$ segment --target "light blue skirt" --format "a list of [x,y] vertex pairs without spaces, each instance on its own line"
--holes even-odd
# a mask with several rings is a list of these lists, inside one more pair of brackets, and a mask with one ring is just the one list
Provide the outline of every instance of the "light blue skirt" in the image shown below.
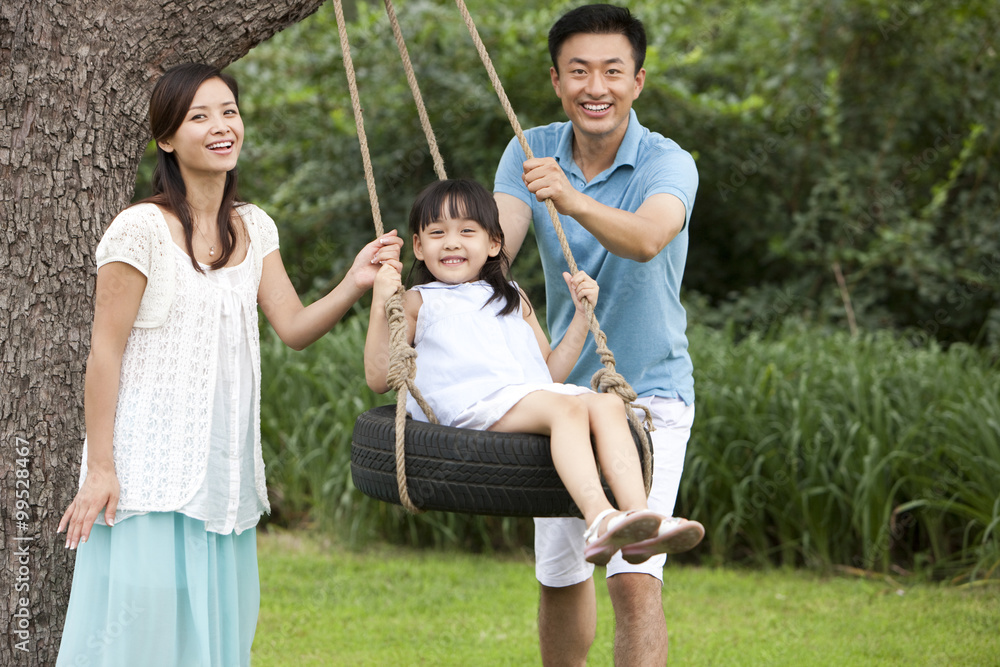
[[112,667],[139,665],[154,667],[204,667],[248,665],[260,601],[255,529],[224,535],[205,531],[204,522],[178,513],[152,513],[128,518],[111,528],[95,524],[87,542],[79,545],[69,604],[57,663],[58,667],[82,665]]

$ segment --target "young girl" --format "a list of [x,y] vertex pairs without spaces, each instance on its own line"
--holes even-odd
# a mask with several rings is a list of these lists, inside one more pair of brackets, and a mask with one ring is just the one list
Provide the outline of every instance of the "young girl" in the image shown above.
[[236,168],[244,137],[236,81],[212,66],[189,63],[170,70],[157,83],[150,101],[150,126],[158,147],[153,197],[118,214],[98,246],[95,315],[85,383],[86,436],[79,491],[60,521],[58,531],[67,530],[66,547],[79,548],[58,665],[248,665],[259,605],[255,528],[261,513],[268,511],[259,428],[260,370],[257,305],[286,344],[300,350],[326,333],[373,283],[379,263],[398,270],[401,241],[393,232],[367,245],[356,258],[345,279],[324,298],[304,308],[283,267],[275,224],[260,208],[240,202],[236,190]]
[[[553,465],[586,520],[585,559],[603,566],[619,548],[629,562],[640,563],[657,553],[674,553],[695,547],[705,533],[699,523],[655,514],[647,508],[640,466],[621,398],[558,382],[566,378],[580,355],[588,330],[582,299],[597,303],[598,284],[582,272],[564,276],[578,310],[561,343],[551,348],[524,293],[506,278],[508,265],[498,211],[492,194],[473,180],[450,180],[433,183],[416,198],[408,220],[413,240],[415,285],[404,296],[409,341],[418,350],[416,385],[443,425],[503,432],[526,432],[550,436]],[[387,392],[388,325],[384,313],[385,303],[402,282],[396,266],[383,266],[375,279],[372,310],[365,348],[366,379],[373,391]],[[601,469],[622,511],[613,509],[601,486],[591,435]],[[427,420],[411,396],[407,407],[414,419]]]

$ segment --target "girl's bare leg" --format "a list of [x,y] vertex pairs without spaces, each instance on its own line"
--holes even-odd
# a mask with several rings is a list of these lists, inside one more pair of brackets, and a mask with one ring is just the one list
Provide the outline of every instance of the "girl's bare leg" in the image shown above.
[[[603,490],[591,446],[590,435],[592,420],[587,403],[580,400],[581,396],[569,396],[541,390],[533,392],[522,399],[488,430],[492,431],[533,433],[550,436],[551,450],[554,466],[561,479],[589,525],[599,513],[612,507]],[[640,475],[639,488],[641,494],[642,484]]]
[[620,510],[641,510],[648,509],[640,461],[629,426],[624,405],[620,397],[610,394],[585,394],[577,397],[586,403],[590,417],[590,426],[602,472],[618,504]]

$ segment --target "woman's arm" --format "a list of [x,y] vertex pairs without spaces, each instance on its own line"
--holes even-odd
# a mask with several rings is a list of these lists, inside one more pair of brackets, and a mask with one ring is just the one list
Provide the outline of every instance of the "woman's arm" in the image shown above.
[[94,321],[85,379],[85,414],[88,454],[86,479],[62,517],[56,532],[67,530],[66,547],[72,549],[89,538],[93,523],[101,510],[105,509],[105,523],[113,525],[119,497],[119,485],[114,466],[113,453],[113,434],[123,353],[137,314],[147,280],[139,270],[122,262],[111,262],[98,269]]
[[[386,303],[401,285],[401,273],[394,265],[385,265],[378,273],[374,283],[372,304],[364,352],[366,382],[371,389],[378,393],[384,393],[390,389],[387,378],[388,374],[390,353],[390,333],[385,311]],[[414,338],[416,317],[422,302],[419,292],[408,291],[404,294],[403,303],[407,329],[407,343],[412,344]]]
[[264,259],[262,275],[258,293],[258,302],[268,320],[283,342],[297,350],[302,350],[328,332],[366,291],[372,287],[376,274],[382,264],[391,264],[401,271],[403,265],[398,261],[402,242],[394,229],[366,245],[356,257],[346,276],[330,293],[305,308],[286,273],[279,251],[270,252]]
[[525,318],[533,328],[544,359],[555,382],[563,382],[568,376],[577,362],[585,342],[589,327],[582,300],[586,298],[592,306],[596,306],[599,290],[597,283],[584,272],[578,271],[573,277],[564,271],[563,276],[571,293],[576,309],[574,316],[562,339],[556,348],[552,349],[532,310],[530,314],[523,308]]

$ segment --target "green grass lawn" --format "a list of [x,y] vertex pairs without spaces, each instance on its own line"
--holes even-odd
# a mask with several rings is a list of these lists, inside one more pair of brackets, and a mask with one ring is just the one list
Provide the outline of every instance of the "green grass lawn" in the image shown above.
[[[539,665],[535,624],[537,590],[530,558],[412,550],[379,546],[357,552],[296,533],[260,533],[261,610],[253,651],[253,667],[327,665]],[[896,582],[845,577],[822,577],[804,572],[715,569],[668,565],[663,597],[671,639],[671,665],[890,665],[981,666],[1000,665],[1000,585],[964,589],[928,584],[901,585]],[[598,634],[590,655],[591,665],[610,665],[614,619],[602,576],[598,580]]]

